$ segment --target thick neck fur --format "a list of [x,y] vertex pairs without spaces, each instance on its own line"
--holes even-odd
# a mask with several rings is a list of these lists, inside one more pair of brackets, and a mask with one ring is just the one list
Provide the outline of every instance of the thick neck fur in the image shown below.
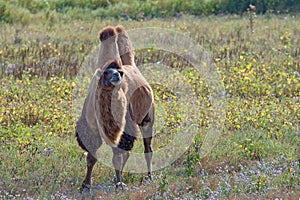
[[125,122],[126,106],[127,102],[123,91],[120,86],[109,88],[105,88],[101,83],[101,81],[99,81],[97,98],[97,102],[99,107],[100,117],[100,122],[102,126],[103,138],[109,145],[114,146],[118,145],[119,142],[124,130]]

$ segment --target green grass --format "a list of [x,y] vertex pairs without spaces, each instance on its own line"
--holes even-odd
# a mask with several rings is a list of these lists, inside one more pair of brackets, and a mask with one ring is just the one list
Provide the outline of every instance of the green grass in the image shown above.
[[250,3],[256,6],[255,12],[260,13],[266,13],[269,15],[273,13],[293,13],[291,14],[299,13],[300,7],[299,2],[291,0],[284,0],[280,1],[274,0],[265,1],[257,0],[239,2],[241,1],[223,0],[191,0],[187,1],[177,0],[152,1],[146,0],[125,0],[121,1],[109,0],[52,0],[0,0],[0,21],[11,23],[21,23],[25,25],[29,24],[32,20],[43,19],[47,19],[51,24],[56,17],[65,20],[83,19],[88,20],[92,20],[96,18],[107,19],[112,18],[122,20],[136,20],[140,21],[152,19],[152,18],[177,17],[186,14],[198,16],[229,13],[241,14],[247,11]]
[[[73,88],[83,90],[74,78],[82,66],[85,56],[99,44],[97,37],[98,31],[108,25],[123,24],[127,29],[147,27],[163,27],[185,33],[211,53],[219,71],[226,91],[226,117],[222,135],[213,151],[205,157],[199,156],[199,150],[207,130],[211,123],[210,118],[211,105],[207,83],[200,73],[174,54],[153,49],[136,51],[137,64],[157,62],[163,59],[168,65],[178,69],[185,67],[189,69],[184,75],[201,101],[197,102],[201,109],[195,118],[200,118],[196,123],[199,130],[190,148],[170,166],[154,172],[154,183],[140,185],[141,174],[124,173],[125,178],[130,190],[116,193],[112,190],[114,170],[99,162],[93,173],[94,196],[117,199],[132,198],[172,199],[176,197],[232,199],[259,198],[277,198],[294,199],[300,196],[299,158],[300,80],[300,33],[299,18],[276,16],[269,18],[262,16],[254,19],[254,33],[250,32],[248,18],[240,18],[233,16],[198,18],[186,16],[176,20],[168,19],[161,20],[155,19],[146,22],[107,20],[83,20],[66,19],[54,16],[53,21],[43,18],[23,24],[1,24],[0,45],[1,84],[0,97],[0,161],[0,198],[22,198],[47,199],[80,198],[78,191],[85,174],[85,159],[74,137],[75,119],[72,108]],[[154,140],[154,149],[158,149],[166,145],[173,139],[176,127],[184,116],[179,116],[176,107],[176,95],[158,84],[153,84],[155,99],[159,99],[167,112],[164,127]],[[134,151],[142,151],[141,141],[137,141]]]

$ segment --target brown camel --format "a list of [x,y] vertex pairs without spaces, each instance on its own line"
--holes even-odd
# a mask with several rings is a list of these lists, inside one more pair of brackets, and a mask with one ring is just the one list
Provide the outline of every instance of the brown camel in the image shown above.
[[95,73],[91,82],[88,93],[84,103],[81,116],[76,125],[76,135],[78,143],[84,150],[88,152],[87,159],[87,173],[82,185],[83,189],[91,187],[91,176],[93,168],[98,159],[97,152],[103,141],[112,147],[113,153],[113,163],[116,175],[116,187],[121,184],[121,177],[122,171],[129,157],[129,151],[133,148],[134,142],[139,133],[137,128],[140,128],[143,137],[144,145],[144,151],[148,169],[148,176],[151,181],[151,163],[152,155],[151,142],[153,133],[154,113],[153,93],[150,86],[134,63],[134,54],[131,43],[123,26],[112,27],[110,26],[103,29],[100,33],[99,37],[101,42],[97,65],[98,68]]

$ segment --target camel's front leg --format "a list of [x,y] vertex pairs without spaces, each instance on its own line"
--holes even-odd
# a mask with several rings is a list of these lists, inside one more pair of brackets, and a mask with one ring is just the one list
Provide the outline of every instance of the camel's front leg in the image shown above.
[[95,159],[94,156],[90,153],[88,153],[87,157],[86,161],[87,159],[87,171],[86,176],[84,180],[82,185],[82,189],[86,189],[84,188],[90,189],[91,185],[91,176],[93,168],[97,161],[96,157]]
[[115,183],[116,189],[120,187],[123,189],[124,188],[122,187],[127,185],[121,181],[121,177],[123,168],[129,156],[127,158],[126,154],[127,152],[117,147],[118,148],[112,148],[113,150],[113,163],[115,170]]

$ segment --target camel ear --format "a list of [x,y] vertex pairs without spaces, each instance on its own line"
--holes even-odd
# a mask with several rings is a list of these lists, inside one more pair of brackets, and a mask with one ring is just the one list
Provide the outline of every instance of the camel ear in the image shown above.
[[105,28],[100,31],[99,36],[100,41],[102,42],[107,39],[116,35],[117,35],[116,29],[114,27],[110,26],[109,26]]

